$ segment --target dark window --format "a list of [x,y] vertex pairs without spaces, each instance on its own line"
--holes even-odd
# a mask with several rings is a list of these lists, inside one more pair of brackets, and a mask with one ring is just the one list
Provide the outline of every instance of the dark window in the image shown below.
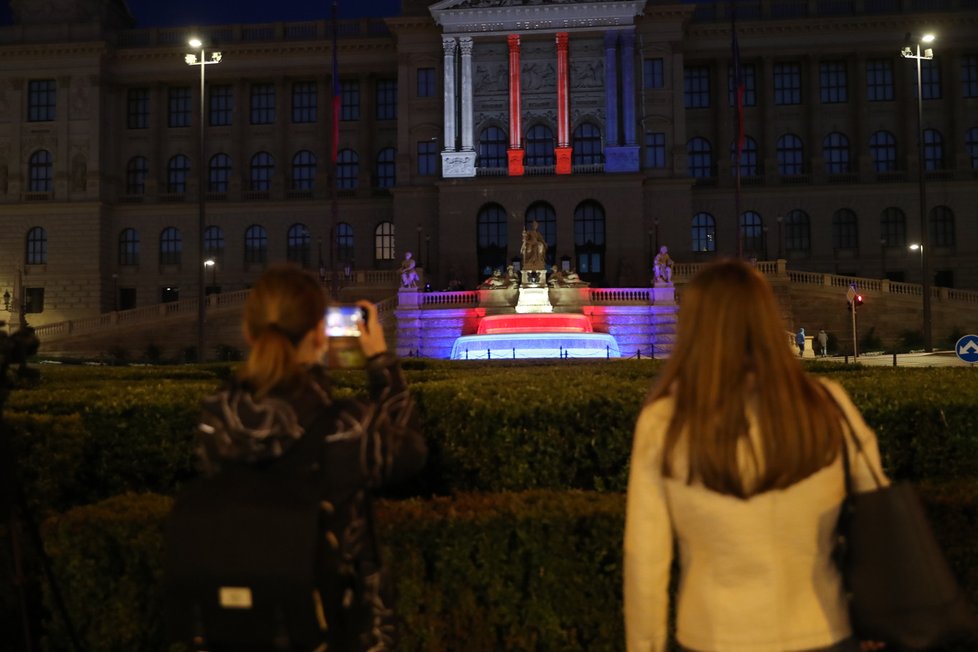
[[417,97],[434,97],[436,94],[436,83],[435,68],[427,67],[417,69]]
[[258,152],[251,158],[250,165],[250,180],[249,189],[252,191],[270,191],[272,179],[274,172],[274,159],[268,152]]
[[376,85],[376,116],[378,120],[396,120],[397,116],[397,84],[396,80],[377,80]]
[[38,150],[31,155],[29,161],[29,192],[40,192],[47,193],[52,191],[53,167],[51,154],[46,150]]
[[148,173],[148,164],[147,159],[141,156],[136,156],[128,161],[126,171],[126,193],[130,195],[141,195],[145,193],[145,186]]
[[538,226],[538,231],[542,234],[547,245],[546,264],[549,267],[555,263],[555,257],[557,242],[556,215],[556,211],[549,203],[543,202],[536,202],[527,209],[525,216],[525,228],[530,229],[535,220]]
[[168,89],[168,127],[175,128],[191,126],[191,91],[189,87],[172,87]]
[[603,155],[600,130],[595,124],[588,122],[583,122],[575,129],[573,134],[572,165],[586,165],[603,163]]
[[350,149],[343,149],[338,152],[336,168],[336,178],[337,188],[347,190],[357,188],[359,171],[358,156],[356,152]]
[[784,219],[784,224],[785,248],[791,252],[799,252],[806,253],[810,252],[811,247],[810,234],[810,219],[807,213],[797,209],[789,212]]
[[393,148],[383,148],[378,154],[376,159],[375,182],[375,186],[381,188],[392,188],[396,183],[396,150]]
[[844,134],[834,132],[827,135],[823,141],[823,157],[825,165],[825,171],[829,174],[840,174],[850,172],[849,140]]
[[967,130],[965,137],[965,144],[970,160],[971,169],[978,169],[978,126]]
[[44,311],[44,288],[34,287],[24,287],[24,313],[40,313]]
[[118,242],[118,262],[119,266],[137,266],[139,263],[139,247],[140,243],[137,231],[132,228],[126,228],[120,234]]
[[961,59],[961,82],[962,96],[968,98],[974,98],[978,97],[978,55],[964,55]]
[[848,101],[847,69],[845,61],[820,62],[819,74],[820,90],[820,99],[822,103],[844,103]]
[[130,287],[120,287],[118,290],[118,301],[117,310],[130,310],[136,308],[137,304],[136,295],[136,288]]
[[889,207],[882,211],[881,216],[881,240],[885,242],[886,246],[900,248],[906,247],[906,218],[904,213],[899,208]]
[[798,175],[802,174],[804,170],[804,151],[802,141],[798,136],[789,133],[780,137],[777,142],[776,153],[778,164],[778,173],[783,176]]
[[390,222],[382,222],[375,228],[374,235],[374,257],[376,261],[389,261],[394,260],[395,256],[394,224]]
[[313,123],[317,121],[318,105],[318,99],[316,82],[311,81],[306,81],[302,82],[294,82],[292,86],[292,123]]
[[665,132],[645,132],[645,167],[650,168],[666,168],[666,153]]
[[229,85],[214,85],[209,88],[209,104],[208,121],[211,126],[227,126],[232,124],[233,106],[234,108],[233,95],[233,88]]
[[550,166],[555,164],[554,141],[552,130],[548,126],[541,124],[535,124],[527,131],[526,140],[526,166]]
[[852,210],[843,208],[838,210],[833,214],[832,227],[833,248],[837,250],[844,249],[858,249],[858,229],[857,216]]
[[574,211],[575,254],[577,270],[583,279],[597,281],[603,278],[604,271],[605,241],[605,215],[602,205],[592,200],[584,200]]
[[182,154],[178,154],[171,158],[168,164],[167,189],[167,193],[186,193],[186,188],[187,178],[190,171],[190,161],[188,157]]
[[699,178],[708,178],[714,176],[713,171],[712,147],[709,141],[700,137],[694,137],[687,144],[688,170],[689,176]]
[[254,125],[265,124],[273,124],[276,119],[276,96],[274,83],[257,83],[250,86],[250,123]]
[[508,138],[506,133],[502,128],[491,126],[483,130],[480,135],[479,144],[479,154],[478,159],[480,167],[489,168],[505,168],[508,164],[507,152],[508,144]]
[[693,217],[692,224],[692,247],[694,252],[716,252],[716,229],[715,218],[709,213],[702,212],[697,214]]
[[340,89],[341,104],[340,113],[340,119],[343,121],[352,121],[359,120],[360,114],[360,97],[359,82],[356,80],[341,80]]
[[222,262],[225,249],[225,238],[223,228],[213,225],[207,227],[204,232],[204,254],[207,259],[211,259],[218,263]]
[[[924,100],[941,99],[942,95],[941,86],[941,73],[938,59],[921,60],[921,70],[922,96]],[[916,76],[913,81],[916,82]]]
[[144,88],[135,88],[127,90],[127,129],[146,129],[149,125],[149,90]]
[[179,300],[179,288],[167,286],[165,287],[161,287],[160,296],[160,303],[166,303],[175,302]]
[[28,121],[34,122],[55,120],[56,110],[56,100],[57,92],[55,80],[31,80],[28,84]]
[[923,132],[925,170],[930,171],[940,170],[944,168],[943,137],[941,133],[934,129],[925,129]]
[[438,159],[436,143],[430,140],[418,141],[417,146],[417,160],[418,174],[424,176],[436,175],[438,171]]
[[311,238],[308,228],[305,224],[297,223],[290,227],[287,234],[287,248],[286,257],[289,262],[296,263],[305,268],[310,266]]
[[174,227],[167,227],[161,233],[159,247],[159,265],[180,265],[182,257],[182,237],[180,231]]
[[[744,143],[740,155],[740,173],[741,177],[751,177],[758,176],[759,171],[758,164],[758,147],[756,141],[749,136],[745,136]],[[731,174],[736,175],[736,139],[731,145],[730,149],[731,159]]]
[[889,131],[877,131],[870,136],[870,151],[874,166],[874,170],[879,173],[894,171],[897,167],[897,160],[896,139]]
[[664,70],[664,60],[661,58],[645,58],[643,61],[643,84],[645,89],[659,89],[665,87]]
[[867,61],[866,68],[867,99],[870,101],[890,101],[894,99],[893,64],[891,60],[883,59]]
[[930,210],[929,233],[929,237],[930,245],[934,247],[954,247],[956,242],[955,233],[955,220],[953,211],[948,206],[936,206]]
[[231,157],[225,153],[216,153],[210,160],[208,174],[208,192],[217,193],[224,193],[228,192],[231,173]]
[[776,105],[795,105],[801,103],[801,68],[799,63],[776,63],[773,68],[774,100]]
[[26,239],[26,245],[25,260],[27,265],[39,265],[47,263],[47,241],[46,230],[41,227],[33,227],[28,231]]
[[741,214],[740,225],[740,232],[744,254],[754,258],[766,258],[767,256],[763,221],[760,215],[754,211],[748,211]]
[[336,233],[337,256],[339,261],[352,264],[354,260],[354,235],[352,225],[341,221],[337,226]]
[[688,66],[684,71],[684,105],[686,109],[697,108],[708,108],[710,105],[710,68],[707,66]]
[[295,154],[292,160],[292,171],[291,186],[292,190],[303,191],[313,190],[314,186],[314,182],[317,169],[317,160],[315,156],[311,151],[305,150],[301,150]]
[[507,215],[503,207],[497,204],[488,204],[481,209],[477,217],[477,261],[479,272],[482,276],[489,276],[495,269],[504,270],[507,264]]
[[264,264],[267,260],[267,233],[264,227],[257,225],[252,225],[246,230],[244,238],[244,260],[245,264],[252,264],[259,265]]
[[[741,64],[741,80],[744,86],[743,107],[756,106],[756,70],[754,64]],[[733,66],[731,66],[728,78],[728,105],[732,107],[736,106],[736,97],[735,74]]]

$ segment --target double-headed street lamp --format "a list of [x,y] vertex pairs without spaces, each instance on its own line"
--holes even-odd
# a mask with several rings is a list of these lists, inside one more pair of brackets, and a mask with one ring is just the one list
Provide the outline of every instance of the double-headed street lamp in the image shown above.
[[[929,254],[928,231],[926,211],[925,163],[922,115],[923,111],[922,96],[922,61],[933,59],[933,51],[930,47],[921,49],[921,44],[931,44],[935,39],[934,34],[923,34],[913,47],[906,45],[901,52],[901,57],[916,60],[918,162],[918,173],[920,221],[920,242],[923,306],[923,335],[925,351],[932,351],[931,298],[931,287],[928,256]],[[911,42],[909,33],[906,41]]]
[[205,152],[204,138],[205,134],[205,75],[206,65],[220,63],[222,56],[220,52],[211,52],[209,60],[205,55],[204,45],[198,37],[189,39],[188,44],[195,49],[199,49],[199,55],[190,53],[185,55],[185,61],[188,65],[200,67],[199,133],[197,176],[198,184],[198,218],[197,239],[199,259],[196,266],[198,275],[197,350],[197,360],[202,363],[205,358],[205,281],[203,257],[205,225]]

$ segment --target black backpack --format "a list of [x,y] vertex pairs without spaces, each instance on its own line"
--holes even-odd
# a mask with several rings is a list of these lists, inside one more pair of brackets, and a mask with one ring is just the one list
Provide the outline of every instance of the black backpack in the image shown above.
[[237,464],[226,466],[212,476],[199,478],[187,484],[178,494],[166,526],[165,598],[169,625],[173,637],[201,650],[313,650],[324,643],[328,626],[325,615],[335,613],[341,589],[334,586],[339,554],[325,536],[330,513],[323,508],[321,470],[325,448],[324,437],[313,428],[306,428],[305,433],[282,457],[262,464]]

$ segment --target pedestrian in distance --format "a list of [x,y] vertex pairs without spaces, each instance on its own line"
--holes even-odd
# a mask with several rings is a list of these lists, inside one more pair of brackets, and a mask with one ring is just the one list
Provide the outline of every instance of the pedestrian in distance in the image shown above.
[[820,349],[820,354],[824,357],[828,355],[828,336],[824,328],[820,329],[817,335],[817,339]]
[[799,357],[804,357],[805,341],[805,337],[806,339],[804,328],[802,327],[795,336],[795,341],[797,346],[799,350]]
[[[879,649],[879,644],[853,640],[841,574],[832,561],[836,525],[845,494],[842,446],[848,446],[856,492],[875,487],[870,468],[881,470],[876,438],[839,384],[809,376],[783,341],[784,327],[774,293],[763,276],[743,261],[721,261],[704,268],[684,291],[674,350],[655,382],[635,425],[629,474],[624,542],[624,614],[628,652],[663,652],[669,643],[669,613],[675,612],[675,637],[680,649],[713,652],[853,651]],[[679,577],[675,608],[671,610],[669,588],[674,549],[678,552]],[[858,458],[848,431],[860,441],[866,455]]]

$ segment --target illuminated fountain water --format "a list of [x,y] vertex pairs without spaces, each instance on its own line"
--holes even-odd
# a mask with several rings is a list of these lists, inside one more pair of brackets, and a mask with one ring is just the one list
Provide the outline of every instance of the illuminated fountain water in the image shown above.
[[451,355],[452,359],[550,358],[590,358],[621,357],[618,343],[611,334],[594,332],[589,317],[583,314],[543,312],[485,316],[480,321],[477,334],[456,338]]

